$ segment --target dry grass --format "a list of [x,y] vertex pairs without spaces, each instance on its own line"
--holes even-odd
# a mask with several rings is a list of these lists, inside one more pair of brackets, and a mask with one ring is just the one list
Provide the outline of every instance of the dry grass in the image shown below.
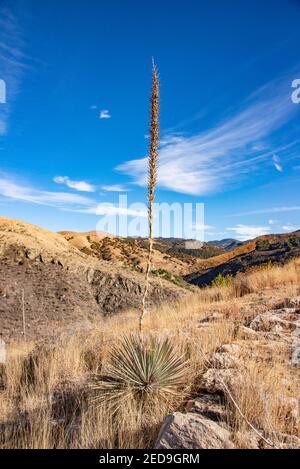
[[[297,396],[297,376],[288,369],[283,355],[276,349],[264,360],[264,354],[256,355],[251,353],[252,341],[242,340],[239,330],[245,318],[242,306],[255,300],[259,307],[259,292],[264,289],[281,298],[287,294],[295,295],[300,286],[300,261],[296,260],[284,266],[259,269],[233,281],[229,286],[208,288],[192,294],[181,303],[163,306],[144,317],[144,331],[168,336],[187,357],[189,364],[186,385],[182,390],[181,399],[157,400],[141,408],[130,395],[116,415],[112,413],[109,404],[98,406],[93,402],[93,391],[89,385],[93,374],[106,371],[111,347],[118,342],[123,334],[137,332],[138,324],[135,311],[103,320],[102,324],[81,333],[62,335],[53,343],[33,344],[9,344],[7,364],[0,371],[0,448],[145,448],[152,447],[166,413],[183,409],[185,400],[197,394],[208,357],[223,344],[239,341],[244,343],[248,351],[232,390],[233,395],[247,418],[269,438],[276,442],[280,440],[280,431],[289,435],[300,435],[288,410],[290,400]],[[247,445],[242,436],[246,426],[245,422],[228,399],[228,418],[235,434],[237,444],[242,447]],[[218,319],[199,327],[201,322],[213,315]]]
[[[234,398],[238,405],[243,411],[244,416],[258,429],[262,429],[264,435],[269,441],[273,442],[275,447],[280,448],[283,443],[289,443],[293,446],[293,436],[300,436],[300,427],[294,412],[295,406],[297,409],[297,398],[299,391],[299,377],[286,366],[279,354],[275,353],[268,362],[255,360],[250,358],[245,363],[244,369],[239,369],[237,377],[232,387],[233,394]],[[229,405],[228,409],[231,423],[234,427],[236,438],[236,442],[242,447],[247,447],[247,438],[242,439],[242,435],[249,434],[249,427],[237,410],[237,408],[228,401]]]

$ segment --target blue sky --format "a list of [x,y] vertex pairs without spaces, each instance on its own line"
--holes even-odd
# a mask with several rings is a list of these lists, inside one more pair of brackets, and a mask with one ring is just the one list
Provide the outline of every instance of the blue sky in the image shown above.
[[151,81],[151,56],[155,57],[161,80],[161,147],[157,202],[205,203],[205,240],[233,237],[244,239],[267,233],[292,231],[299,228],[300,202],[299,192],[300,172],[300,105],[292,102],[292,82],[300,77],[299,45],[300,41],[300,0],[247,1],[154,0],[150,1],[120,0],[75,0],[70,8],[70,0],[0,0],[0,79],[5,81],[7,89],[6,104],[0,104],[0,215],[25,220],[53,230],[67,229],[81,231],[94,229],[100,216],[99,204],[106,203],[109,211],[115,208],[120,193],[128,195],[128,203],[143,202],[146,196],[146,157],[148,149],[148,106]]

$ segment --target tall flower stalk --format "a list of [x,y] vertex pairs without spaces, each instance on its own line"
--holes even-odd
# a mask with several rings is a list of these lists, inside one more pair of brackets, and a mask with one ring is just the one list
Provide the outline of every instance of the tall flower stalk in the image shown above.
[[148,258],[145,279],[145,286],[142,301],[142,308],[139,320],[139,328],[140,334],[142,334],[143,328],[143,321],[146,311],[146,301],[149,289],[149,282],[152,262],[153,250],[153,208],[156,184],[157,180],[158,151],[159,143],[159,81],[158,72],[153,60],[152,73],[152,90],[150,104],[151,111],[150,128],[150,143],[148,161],[148,212],[149,234],[149,239]]
[[111,410],[114,414],[121,412],[126,402],[133,400],[136,405],[136,416],[142,410],[145,415],[150,411],[150,406],[157,406],[158,402],[160,408],[165,405],[165,409],[169,408],[171,402],[170,397],[180,397],[187,381],[189,367],[183,353],[176,349],[168,338],[161,338],[151,334],[143,334],[143,321],[146,311],[146,301],[148,293],[153,251],[153,208],[157,175],[159,136],[159,82],[157,70],[153,62],[152,77],[150,144],[148,162],[149,167],[148,198],[149,244],[148,257],[141,311],[139,318],[139,334],[128,336],[124,335],[118,343],[114,345],[111,351],[106,375],[96,375],[93,386],[95,393],[95,400],[101,405],[112,405]]

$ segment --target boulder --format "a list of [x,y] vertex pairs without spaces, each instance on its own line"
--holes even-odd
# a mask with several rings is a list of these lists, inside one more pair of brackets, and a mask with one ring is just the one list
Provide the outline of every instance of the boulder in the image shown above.
[[229,344],[225,344],[221,346],[218,350],[219,353],[227,353],[231,355],[237,356],[241,353],[241,349],[240,345],[233,343]]
[[280,432],[275,432],[275,436],[278,442],[277,445],[280,449],[300,449],[300,440],[297,436],[284,433]]
[[292,349],[291,357],[290,361],[291,365],[298,366],[300,365],[300,345],[297,343]]
[[237,368],[237,367],[239,363],[238,359],[234,356],[233,356],[228,353],[216,353],[214,354],[213,354],[209,362],[210,366],[216,369],[220,369]]
[[229,369],[219,369],[209,368],[203,376],[202,379],[202,383],[201,387],[209,393],[213,393],[222,394],[224,393],[224,388],[223,381],[229,388],[234,379],[235,374],[235,370],[231,368]]
[[226,427],[205,418],[200,415],[192,413],[188,413],[184,414],[178,412],[171,415],[167,416],[162,426],[157,440],[155,445],[155,449],[233,449],[234,445],[231,440],[231,435]]
[[282,414],[283,412],[285,416],[285,418],[291,428],[297,429],[300,425],[300,396],[299,399],[292,397],[283,397],[280,402]]
[[239,431],[235,433],[234,437],[234,441],[236,445],[239,449],[261,449],[263,441],[254,431]]
[[256,331],[248,327],[244,326],[242,326],[240,330],[241,336],[243,339],[250,340],[258,340],[261,336],[258,331]]
[[227,417],[227,413],[225,408],[222,404],[222,400],[220,396],[216,394],[203,393],[196,398],[187,402],[186,409],[187,412],[192,412],[203,415],[202,416],[215,421],[225,421]]
[[297,297],[288,297],[283,300],[277,307],[280,308],[299,308],[300,306],[300,296],[295,296]]
[[297,323],[293,322],[280,318],[277,314],[273,314],[273,311],[268,313],[259,315],[254,318],[250,324],[250,328],[256,331],[268,332],[272,332],[279,333],[283,331],[294,331],[297,327]]

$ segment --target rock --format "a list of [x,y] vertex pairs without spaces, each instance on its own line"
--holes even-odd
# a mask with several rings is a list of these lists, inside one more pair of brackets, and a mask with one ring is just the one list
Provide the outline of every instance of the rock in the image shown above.
[[300,439],[296,436],[283,433],[279,432],[275,432],[276,439],[281,443],[277,444],[281,450],[282,449],[300,449]]
[[284,308],[299,308],[300,306],[300,296],[295,296],[297,297],[288,297],[286,298],[277,306],[279,309]]
[[224,315],[220,313],[216,312],[212,312],[210,315],[205,317],[200,320],[199,319],[199,324],[203,324],[212,322],[216,321],[221,320],[224,318]]
[[237,368],[239,362],[237,358],[233,356],[228,353],[215,353],[211,358],[209,363],[212,368],[218,369]]
[[241,347],[237,344],[232,343],[230,344],[225,344],[218,348],[217,352],[222,353],[228,353],[228,354],[237,356],[239,355],[241,351]]
[[178,412],[171,415],[167,416],[162,426],[157,440],[155,445],[155,449],[233,449],[234,446],[231,440],[231,434],[227,429],[213,421],[196,414],[190,413],[183,414]]
[[216,421],[225,421],[227,417],[227,413],[225,408],[222,404],[222,400],[220,396],[216,394],[206,394],[208,393],[199,395],[196,399],[194,399],[187,402],[186,409],[187,412],[193,412],[201,415],[209,419]]
[[[291,334],[293,339],[298,340],[300,341],[300,328],[298,328],[294,330]],[[299,344],[300,346],[300,343]]]
[[205,373],[202,378],[202,388],[206,390],[207,392],[211,393],[215,393],[224,394],[224,386],[222,381],[224,381],[227,386],[230,386],[234,379],[234,369],[216,369],[210,368]]
[[0,338],[0,364],[5,364],[6,360],[6,345],[4,341]]
[[277,316],[278,316],[282,319],[286,320],[287,321],[296,322],[300,320],[300,309],[298,308],[281,308],[283,309],[273,311],[269,311],[269,313],[273,313]]
[[257,434],[253,431],[246,432],[242,431],[242,432],[239,431],[235,433],[234,437],[234,441],[238,448],[245,449],[260,449],[261,440]]
[[279,333],[283,331],[293,331],[298,327],[297,323],[285,320],[279,317],[275,314],[269,313],[265,313],[267,314],[262,314],[255,317],[250,324],[250,328],[256,331],[268,332],[272,332]]
[[300,346],[298,345],[296,346],[295,346],[292,352],[292,354],[290,362],[292,365],[296,366],[300,365]]
[[274,350],[281,348],[283,349],[287,347],[287,346],[292,340],[291,336],[289,335],[284,334],[284,332],[278,328],[274,328],[274,331],[265,333],[264,338],[272,342],[266,345],[265,347]]
[[242,338],[247,339],[253,340],[261,338],[259,332],[252,329],[248,327],[244,326],[240,330]]
[[93,282],[94,277],[95,273],[95,270],[93,268],[89,268],[87,271],[87,280],[88,284],[92,284]]
[[24,256],[25,254],[26,259],[33,260],[37,257],[37,253],[33,250],[29,249],[25,249],[24,252]]
[[289,397],[282,397],[281,401],[280,402],[281,411],[285,416],[285,418],[288,422],[291,427],[298,428],[300,421],[299,408],[300,402],[297,398]]

